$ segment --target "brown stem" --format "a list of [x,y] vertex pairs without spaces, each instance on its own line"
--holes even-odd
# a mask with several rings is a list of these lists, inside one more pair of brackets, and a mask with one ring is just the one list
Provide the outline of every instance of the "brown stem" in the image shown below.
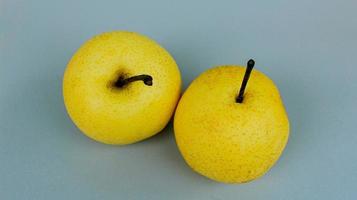
[[252,70],[255,64],[255,61],[252,59],[250,59],[247,63],[247,67],[245,73],[241,86],[238,96],[237,95],[236,101],[237,103],[241,103],[243,102],[244,92],[248,81]]
[[117,87],[122,87],[129,83],[136,81],[143,81],[143,82],[145,85],[152,86],[153,82],[153,78],[149,75],[142,74],[144,75],[139,75],[130,77],[125,79],[121,78],[119,78],[115,83],[114,81],[114,86]]

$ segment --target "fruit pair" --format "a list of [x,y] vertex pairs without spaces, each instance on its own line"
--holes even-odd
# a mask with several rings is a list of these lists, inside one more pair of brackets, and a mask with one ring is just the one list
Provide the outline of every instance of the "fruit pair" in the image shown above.
[[131,32],[111,32],[96,36],[84,44],[71,59],[64,75],[63,86],[64,101],[68,112],[75,124],[88,136],[98,141],[109,144],[130,144],[147,138],[161,131],[166,125],[176,109],[174,120],[174,128],[177,144],[184,158],[190,167],[202,175],[221,182],[238,183],[249,181],[263,175],[275,162],[279,157],[287,142],[289,131],[289,122],[278,91],[273,82],[263,74],[255,70],[251,71],[254,65],[254,61],[248,61],[248,69],[238,66],[223,66],[211,69],[205,72],[192,82],[177,105],[180,96],[181,84],[180,72],[174,60],[167,51],[147,37]]

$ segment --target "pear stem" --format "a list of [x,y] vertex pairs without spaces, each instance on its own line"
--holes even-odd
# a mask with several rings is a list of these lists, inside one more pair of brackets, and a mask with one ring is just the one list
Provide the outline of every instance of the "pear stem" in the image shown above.
[[236,96],[236,101],[237,103],[241,103],[243,102],[244,92],[248,81],[250,77],[251,72],[255,64],[255,61],[252,59],[251,59],[247,62],[247,66],[244,76],[239,93],[237,97]]
[[150,86],[152,86],[153,82],[153,78],[149,75],[142,74],[144,75],[139,75],[130,77],[125,79],[121,78],[119,78],[115,83],[114,81],[114,86],[117,87],[122,87],[129,83],[136,81],[143,81],[144,84]]

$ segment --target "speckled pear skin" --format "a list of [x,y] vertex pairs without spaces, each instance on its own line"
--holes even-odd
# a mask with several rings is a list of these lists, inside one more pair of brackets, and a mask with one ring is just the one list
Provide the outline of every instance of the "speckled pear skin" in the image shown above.
[[189,166],[198,173],[216,181],[227,183],[244,183],[260,177],[270,169],[279,158],[287,142],[289,133],[289,122],[278,89],[269,78],[257,70],[253,70],[245,91],[243,103],[236,103],[236,99],[245,71],[245,67],[237,66],[218,66],[203,73],[192,82],[181,98],[176,110],[174,120],[174,128],[176,141],[182,155]]
[[[174,60],[168,52],[158,44],[149,38],[138,33],[122,31],[115,31],[97,35],[85,43],[74,55],[70,61],[65,72],[63,82],[63,93],[65,105],[71,119],[84,134],[97,141],[109,144],[130,144],[152,136],[161,131],[166,125],[172,116],[180,96],[181,84],[181,78],[179,70]],[[147,73],[153,77],[152,86],[145,85],[142,81],[132,82],[120,88],[114,87],[114,82],[120,77],[126,78]]]

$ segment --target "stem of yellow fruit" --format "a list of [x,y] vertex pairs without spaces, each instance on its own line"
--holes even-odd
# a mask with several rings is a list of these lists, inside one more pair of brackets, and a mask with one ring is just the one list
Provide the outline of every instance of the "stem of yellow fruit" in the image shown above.
[[125,79],[119,78],[114,84],[115,87],[122,87],[129,83],[136,81],[143,81],[143,82],[145,85],[152,86],[153,82],[153,78],[149,75],[148,75],[142,74],[144,75],[139,75],[130,77]]
[[244,76],[239,93],[236,99],[237,104],[238,103],[242,103],[243,102],[244,92],[248,81],[252,70],[255,64],[255,61],[252,59],[251,59],[247,62],[247,66]]

